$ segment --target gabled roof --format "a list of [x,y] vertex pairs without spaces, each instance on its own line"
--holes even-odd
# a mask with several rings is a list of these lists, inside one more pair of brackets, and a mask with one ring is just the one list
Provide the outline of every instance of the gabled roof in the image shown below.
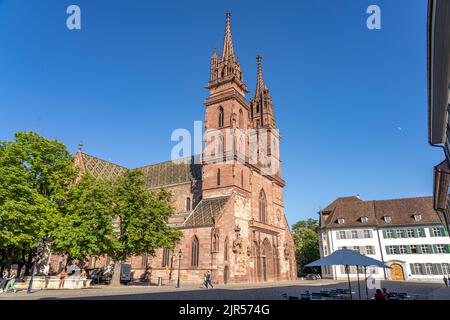
[[229,195],[224,197],[218,197],[214,198],[202,199],[184,223],[182,227],[194,227],[213,226],[215,221],[216,217],[222,213],[226,204],[230,197]]
[[[377,200],[365,201],[346,198],[339,198],[334,201],[321,212],[321,228],[342,228],[372,226],[385,227],[393,226],[410,225],[440,224],[440,220],[433,208],[433,202],[432,197],[420,197],[385,200]],[[415,221],[414,215],[421,215],[421,221]],[[391,217],[391,221],[387,223],[384,219],[385,215]],[[362,217],[368,217],[368,222],[364,224],[361,220]],[[344,219],[344,223],[339,224],[337,219]]]
[[[197,180],[201,180],[202,165],[195,162],[196,157],[188,157],[179,160],[163,162],[143,167],[137,168],[137,170],[141,170],[145,176],[147,188],[156,188],[185,183]],[[77,161],[78,164],[82,166],[82,170],[91,174],[96,178],[107,179],[111,179],[121,175],[129,169],[84,153],[79,151],[76,156],[81,157],[81,161]]]

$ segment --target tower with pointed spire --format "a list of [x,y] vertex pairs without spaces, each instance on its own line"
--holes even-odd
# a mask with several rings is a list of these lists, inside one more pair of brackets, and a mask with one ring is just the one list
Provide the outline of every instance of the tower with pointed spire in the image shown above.
[[250,105],[250,110],[252,122],[254,128],[276,128],[275,119],[273,109],[272,98],[270,92],[263,79],[262,64],[262,56],[258,54],[257,59],[257,82],[255,92],[251,100]]

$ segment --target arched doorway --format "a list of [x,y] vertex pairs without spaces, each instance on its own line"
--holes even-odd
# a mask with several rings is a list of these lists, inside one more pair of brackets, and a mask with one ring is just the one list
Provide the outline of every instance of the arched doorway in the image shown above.
[[404,273],[404,271],[403,266],[397,263],[393,263],[390,267],[391,268],[390,270],[391,280],[405,280]]
[[228,283],[229,275],[229,270],[228,266],[225,266],[224,271],[224,284],[227,284]]

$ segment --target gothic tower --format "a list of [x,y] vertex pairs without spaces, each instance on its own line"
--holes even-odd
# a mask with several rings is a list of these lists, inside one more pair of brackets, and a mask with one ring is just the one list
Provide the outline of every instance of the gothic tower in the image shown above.
[[251,123],[249,112],[250,108],[244,95],[249,92],[243,81],[243,73],[238,59],[235,54],[232,38],[230,16],[231,12],[227,11],[225,33],[221,55],[219,56],[216,50],[212,53],[210,71],[210,80],[207,86],[209,90],[209,96],[205,102],[206,109],[205,116],[205,146],[203,156],[203,182],[202,189],[205,197],[214,190],[214,196],[220,188],[222,193],[226,193],[227,189],[236,187],[244,190],[248,189],[248,178],[250,171],[244,165],[247,157],[246,153],[247,140],[244,134]]

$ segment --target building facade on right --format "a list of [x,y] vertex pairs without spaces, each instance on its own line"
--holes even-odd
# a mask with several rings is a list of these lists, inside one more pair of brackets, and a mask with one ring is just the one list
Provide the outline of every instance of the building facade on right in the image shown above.
[[428,91],[428,138],[430,145],[443,148],[446,159],[434,167],[434,176],[433,205],[445,227],[450,231],[450,200],[449,196],[450,174],[450,168],[449,164],[450,154],[450,135],[449,114],[450,110],[449,106],[450,74],[450,1],[446,0],[429,0],[428,12],[427,39]]
[[[321,257],[325,257],[339,249],[351,249],[383,262],[391,268],[385,269],[374,267],[362,268],[350,267],[350,277],[355,278],[359,276],[364,279],[364,273],[378,279],[399,280],[408,280],[441,281],[444,275],[450,275],[450,239],[447,232],[434,210],[432,197],[423,197],[383,200],[362,201],[358,196],[338,198],[320,212],[319,240]],[[348,278],[344,266],[328,266],[321,269],[323,278],[340,279]]]

